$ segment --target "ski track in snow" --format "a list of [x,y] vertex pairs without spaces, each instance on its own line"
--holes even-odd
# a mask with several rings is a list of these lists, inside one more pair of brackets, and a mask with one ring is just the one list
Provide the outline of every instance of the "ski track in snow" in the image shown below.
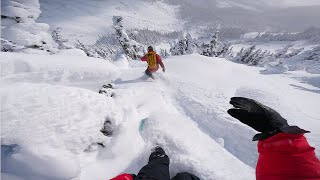
[[[146,78],[143,74],[146,64],[134,61],[129,63],[130,67],[120,69],[108,62],[86,57],[25,55],[3,52],[1,60],[1,115],[2,119],[1,134],[2,145],[11,146],[16,143],[18,146],[1,155],[7,163],[1,176],[10,179],[22,177],[26,179],[104,179],[111,178],[123,172],[136,173],[147,163],[150,150],[159,143],[166,151],[171,160],[170,169],[171,176],[182,171],[191,172],[203,179],[254,179],[254,169],[257,158],[256,142],[250,141],[255,131],[235,120],[225,112],[230,108],[229,99],[233,96],[243,96],[253,98],[277,110],[288,120],[289,124],[295,124],[313,132],[306,137],[315,148],[319,156],[319,123],[317,103],[319,102],[319,88],[313,86],[315,81],[297,81],[297,79],[318,78],[317,76],[301,72],[295,72],[277,75],[263,75],[259,73],[261,69],[233,63],[220,58],[211,58],[195,55],[172,57],[165,60],[167,73],[156,72],[156,81]],[[116,96],[112,98],[106,97],[97,93],[102,84],[108,83],[114,79]],[[100,131],[106,118],[110,120],[115,128],[112,138],[103,136]],[[140,121],[147,117],[143,131],[139,132]],[[93,146],[94,142],[103,142],[106,147]],[[90,152],[83,152],[90,144],[94,149]],[[18,166],[25,170],[15,170]],[[44,174],[44,169],[52,169]]]
[[[253,131],[247,128],[243,128],[243,125],[232,120],[226,113],[227,107],[222,107],[222,106],[228,98],[222,93],[222,89],[212,89],[208,90],[197,87],[190,83],[184,84],[178,81],[173,86],[178,89],[178,91],[175,97],[176,97],[178,107],[180,107],[181,112],[192,118],[192,120],[196,122],[203,131],[210,135],[214,140],[219,141],[220,138],[222,138],[224,143],[224,147],[229,151],[236,155],[239,159],[253,167],[255,166],[257,154],[255,144],[256,143],[250,142],[250,137],[253,136]],[[248,148],[252,153],[253,154],[248,154]],[[217,106],[216,104],[221,104],[221,106]],[[235,137],[237,137],[237,141],[235,141]]]

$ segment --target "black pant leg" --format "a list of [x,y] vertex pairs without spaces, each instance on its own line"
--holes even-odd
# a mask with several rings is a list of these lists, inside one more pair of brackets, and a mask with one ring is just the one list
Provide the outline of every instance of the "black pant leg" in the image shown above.
[[183,173],[178,173],[176,176],[171,179],[172,180],[199,180],[201,179],[196,176],[190,173],[186,172],[181,172]]
[[168,156],[167,156],[162,148],[158,149],[156,148],[154,152],[151,153],[148,164],[143,167],[139,172],[137,176],[134,180],[145,180],[149,179],[156,180],[170,180],[169,167],[170,160]]
[[153,79],[154,77],[152,73],[148,70],[148,67],[145,71],[145,74],[151,78]]

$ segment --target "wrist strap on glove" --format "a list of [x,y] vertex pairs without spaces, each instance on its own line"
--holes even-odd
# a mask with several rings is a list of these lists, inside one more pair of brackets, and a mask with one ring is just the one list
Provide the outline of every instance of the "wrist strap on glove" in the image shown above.
[[273,136],[281,132],[288,134],[301,134],[310,133],[310,131],[307,131],[298,127],[299,126],[283,126],[283,127],[275,129],[276,130],[260,133],[256,134],[253,138],[252,141],[263,140],[264,140]]

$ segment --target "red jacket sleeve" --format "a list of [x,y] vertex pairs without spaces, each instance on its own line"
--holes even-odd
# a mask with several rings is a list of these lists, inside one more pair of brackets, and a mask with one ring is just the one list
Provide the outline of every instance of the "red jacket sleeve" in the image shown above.
[[133,180],[132,176],[129,174],[122,174],[120,175],[119,175],[109,180]]
[[156,58],[158,65],[159,63],[161,67],[164,68],[164,65],[160,56],[157,54],[156,56],[157,60]]
[[320,179],[320,163],[319,159],[315,156],[314,148],[309,145],[304,135],[300,134],[290,134],[280,133],[265,140],[259,141],[258,145],[259,157],[257,164],[256,171],[256,179],[259,180],[294,179],[299,179],[303,180],[310,179]]
[[146,55],[144,55],[141,59],[141,61],[147,61]]

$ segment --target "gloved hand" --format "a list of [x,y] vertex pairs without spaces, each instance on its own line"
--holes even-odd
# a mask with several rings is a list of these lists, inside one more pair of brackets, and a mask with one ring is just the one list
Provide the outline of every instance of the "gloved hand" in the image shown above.
[[257,131],[262,133],[257,134],[253,137],[253,141],[258,140],[263,140],[282,132],[290,134],[302,134],[310,132],[305,130],[304,130],[296,126],[289,126],[286,119],[283,118],[279,113],[272,109],[252,99],[241,97],[232,97],[230,103],[234,108],[229,109],[228,112],[231,116],[237,119],[243,123],[251,127]]
[[162,68],[162,71],[165,72],[165,68]]

